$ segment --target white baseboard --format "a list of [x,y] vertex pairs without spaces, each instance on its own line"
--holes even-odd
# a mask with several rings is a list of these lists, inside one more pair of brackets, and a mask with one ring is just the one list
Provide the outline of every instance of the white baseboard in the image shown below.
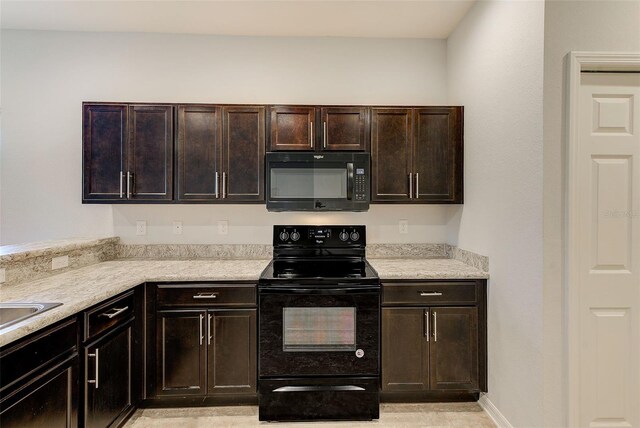
[[486,394],[482,394],[479,399],[478,403],[492,419],[498,428],[514,428],[506,418],[490,400]]

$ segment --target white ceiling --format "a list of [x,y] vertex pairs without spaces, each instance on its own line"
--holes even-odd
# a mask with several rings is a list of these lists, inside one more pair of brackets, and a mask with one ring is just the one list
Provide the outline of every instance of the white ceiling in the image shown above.
[[110,0],[104,1],[87,0],[69,1],[50,0],[42,1],[20,0],[1,0],[1,28],[6,29],[117,32],[151,32],[248,36],[337,37],[426,38],[447,38],[471,6],[475,0],[448,0],[318,1],[291,0],[287,1],[197,1],[185,0],[155,1],[151,0],[135,1]]

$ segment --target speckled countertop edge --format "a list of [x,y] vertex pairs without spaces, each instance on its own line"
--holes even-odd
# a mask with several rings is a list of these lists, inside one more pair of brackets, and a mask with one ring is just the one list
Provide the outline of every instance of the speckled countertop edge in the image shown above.
[[[209,259],[187,260],[132,260],[122,259],[99,263],[38,280],[3,287],[0,291],[0,302],[61,302],[63,305],[40,314],[5,329],[0,334],[0,347],[7,345],[38,330],[48,326],[145,282],[192,281],[257,281],[261,273],[270,261],[266,259],[243,259],[219,260]],[[368,260],[383,280],[408,279],[487,279],[489,274],[456,260],[444,258],[431,259],[413,258],[374,258]]]
[[0,246],[0,263],[14,262],[30,258],[54,254],[76,250],[76,249],[87,248],[111,243],[115,244],[119,242],[120,237],[107,237],[103,238],[78,238],[59,240],[44,241],[25,244],[11,245]]

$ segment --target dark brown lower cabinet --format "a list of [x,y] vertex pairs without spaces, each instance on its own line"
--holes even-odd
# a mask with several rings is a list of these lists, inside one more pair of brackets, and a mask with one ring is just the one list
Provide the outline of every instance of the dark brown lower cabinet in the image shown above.
[[8,345],[0,350],[0,428],[44,428],[54,427],[69,428],[78,426],[78,363],[77,342],[78,334],[77,323],[75,318],[45,329],[37,334]]
[[180,309],[169,309],[157,311],[157,365],[156,380],[158,396],[203,396],[256,395],[256,309],[204,309],[200,310]]
[[[486,281],[477,281],[383,284],[382,331],[382,384],[383,398],[399,397],[425,399],[447,399],[447,394],[452,398],[486,391]],[[456,299],[461,301],[461,306],[453,306]]]
[[120,418],[125,417],[133,405],[132,400],[132,368],[133,322],[129,321],[128,323],[113,331],[89,346],[86,346],[84,352],[86,372],[85,397],[85,427],[107,427]]

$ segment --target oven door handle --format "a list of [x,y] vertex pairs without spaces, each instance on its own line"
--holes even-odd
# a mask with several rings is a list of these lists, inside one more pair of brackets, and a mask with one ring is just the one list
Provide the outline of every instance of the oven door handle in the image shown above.
[[374,286],[359,286],[355,287],[327,288],[311,288],[277,287],[271,287],[258,289],[260,294],[300,294],[323,295],[352,294],[378,292],[380,291],[380,287]]
[[317,386],[286,386],[275,389],[271,392],[302,392],[325,391],[366,391],[366,389],[358,386],[353,385]]

